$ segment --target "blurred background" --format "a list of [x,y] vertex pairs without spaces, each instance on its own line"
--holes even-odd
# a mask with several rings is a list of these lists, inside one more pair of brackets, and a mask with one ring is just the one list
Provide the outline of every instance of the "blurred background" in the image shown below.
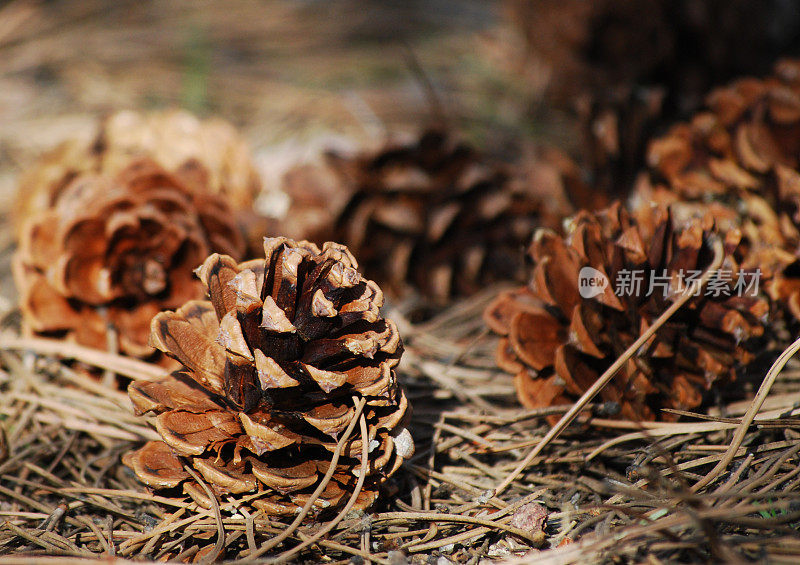
[[[179,106],[201,115],[220,115],[241,128],[263,163],[272,157],[262,150],[292,140],[303,146],[326,137],[345,137],[355,143],[383,138],[386,130],[422,125],[444,106],[448,114],[471,130],[487,132],[498,126],[515,129],[520,117],[514,93],[508,91],[506,73],[488,57],[501,21],[501,4],[474,0],[414,2],[275,0],[263,2],[126,1],[40,2],[4,2],[0,11],[0,162],[5,196],[16,172],[38,153],[83,130],[90,130],[97,117],[125,107],[143,110]],[[435,90],[438,102],[432,101],[428,89]]]
[[[529,143],[562,147],[583,166],[587,180],[608,193],[622,193],[641,163],[647,137],[698,108],[709,88],[744,74],[767,74],[776,59],[800,52],[800,7],[795,0],[594,0],[413,0],[397,1],[357,0],[173,1],[157,0],[13,1],[0,3],[0,212],[3,216],[0,244],[5,251],[13,244],[7,218],[18,174],[65,138],[90,135],[98,119],[117,110],[182,107],[202,116],[219,115],[236,125],[250,143],[266,190],[273,190],[285,168],[332,146],[362,147],[379,144],[396,132],[415,132],[432,123],[452,128],[487,152],[513,161]],[[11,294],[6,251],[0,268],[3,297]]]

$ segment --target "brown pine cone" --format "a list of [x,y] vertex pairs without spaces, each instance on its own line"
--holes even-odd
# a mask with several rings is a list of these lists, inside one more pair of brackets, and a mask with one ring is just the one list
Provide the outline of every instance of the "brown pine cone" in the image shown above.
[[373,504],[382,481],[394,472],[413,451],[413,442],[404,424],[408,414],[407,400],[393,373],[403,350],[395,323],[379,317],[384,295],[376,284],[358,274],[356,261],[346,247],[328,241],[320,251],[314,244],[281,238],[264,239],[265,259],[237,264],[230,256],[212,254],[197,271],[211,301],[190,301],[175,312],[160,313],[152,322],[151,344],[183,364],[183,369],[158,382],[134,382],[128,390],[137,413],[155,412],[155,424],[164,441],[151,442],[123,459],[144,483],[159,490],[182,486],[185,492],[207,505],[203,491],[183,467],[191,465],[218,494],[248,494],[249,504],[272,515],[294,515],[304,504],[330,466],[339,436],[357,416],[353,400],[366,399],[363,411],[370,435],[362,439],[357,427],[344,449],[331,481],[314,507],[318,510],[346,504],[360,472],[363,439],[370,442],[366,481],[356,501],[359,509]]
[[[470,295],[492,281],[521,279],[524,273],[524,250],[535,228],[541,225],[556,225],[570,209],[565,193],[581,183],[578,170],[565,156],[540,163],[538,183],[514,174],[510,168],[490,162],[471,148],[438,131],[428,131],[416,142],[405,145],[390,145],[375,153],[363,153],[352,158],[332,154],[328,156],[328,167],[339,180],[340,191],[351,196],[342,211],[331,218],[335,223],[334,236],[349,246],[360,259],[365,273],[399,295],[411,286],[436,303],[441,303],[453,296]],[[318,174],[309,191],[330,194],[331,174]]]
[[74,177],[84,173],[92,173],[114,176],[129,166],[132,161],[146,157],[155,161],[168,171],[180,176],[189,188],[223,195],[234,210],[250,211],[260,190],[260,180],[245,142],[230,124],[217,118],[202,121],[184,110],[170,110],[148,114],[141,114],[130,111],[118,112],[103,120],[89,139],[67,141],[43,157],[38,164],[21,178],[15,212],[18,232],[25,218],[38,211],[52,207],[61,193]]
[[24,325],[27,331],[52,336],[66,336],[82,344],[101,349],[109,348],[109,328],[116,330],[119,350],[128,355],[145,358],[155,352],[147,343],[151,318],[165,308],[175,308],[189,300],[203,296],[202,286],[192,277],[192,270],[211,253],[220,251],[240,258],[244,249],[243,237],[233,222],[231,210],[219,196],[190,189],[178,178],[151,161],[144,159],[134,162],[113,178],[91,173],[80,174],[60,190],[54,204],[29,216],[21,231],[19,246],[13,261],[13,272],[19,293]]
[[530,104],[539,128],[556,128],[560,134],[572,125],[573,135],[564,141],[577,140],[584,148],[584,164],[593,173],[592,186],[618,194],[629,189],[636,174],[644,165],[644,142],[663,127],[699,108],[708,90],[742,75],[765,72],[778,54],[798,52],[800,15],[795,6],[782,0],[768,0],[756,3],[748,0],[590,0],[504,0],[507,32],[497,44],[495,59],[500,67],[505,67],[531,99]]
[[[754,275],[740,270],[739,232],[718,233],[709,217],[691,219],[678,226],[666,208],[650,208],[650,227],[641,227],[618,203],[598,213],[581,212],[569,221],[565,239],[548,230],[538,231],[529,252],[535,264],[531,285],[500,295],[484,313],[488,326],[502,336],[497,351],[497,366],[514,374],[520,401],[530,408],[570,402],[587,390],[602,374],[680,294],[681,272],[685,287],[691,270],[698,273],[708,267],[713,254],[709,241],[711,237],[724,237],[725,258],[716,281],[681,308],[656,334],[653,339],[622,368],[599,395],[603,400],[619,403],[622,417],[635,420],[661,418],[660,408],[693,409],[700,404],[705,391],[735,379],[735,367],[751,360],[750,345],[764,332],[769,303],[760,296],[750,296],[752,288],[739,297],[735,286],[741,272],[745,283],[752,283]],[[599,294],[580,293],[579,278],[583,267],[594,267],[609,281]],[[634,280],[641,279],[641,288],[636,290]],[[713,287],[718,296],[710,296],[707,291]],[[650,280],[656,283],[650,293]]]
[[708,109],[694,116],[689,122],[676,125],[664,136],[653,141],[648,152],[649,172],[639,180],[634,201],[648,207],[650,202],[670,203],[677,200],[702,206],[714,201],[720,211],[724,205],[730,208],[728,214],[740,226],[750,250],[748,254],[750,266],[762,268],[765,288],[773,300],[800,318],[800,278],[792,274],[798,272],[798,248],[800,244],[800,60],[785,60],[776,65],[774,75],[765,79],[742,79],[712,92],[707,99]]
[[713,91],[707,98],[707,110],[696,114],[689,122],[676,125],[664,136],[651,142],[647,158],[655,181],[665,182],[684,199],[696,199],[727,195],[737,197],[748,190],[776,201],[784,192],[796,198],[797,188],[780,186],[783,168],[797,169],[800,152],[800,61],[786,60],[776,64],[774,76],[763,79],[745,78]]

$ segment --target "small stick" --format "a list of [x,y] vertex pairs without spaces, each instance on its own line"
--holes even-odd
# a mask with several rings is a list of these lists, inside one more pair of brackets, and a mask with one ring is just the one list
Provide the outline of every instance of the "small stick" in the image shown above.
[[[370,534],[369,530],[365,529],[362,533],[360,537],[360,543],[362,552],[363,552],[369,555],[370,551],[369,552],[370,540]],[[366,558],[363,565],[372,565],[371,559]]]
[[[109,353],[114,354],[119,354],[119,336],[116,328],[109,319],[107,309],[104,307],[100,308],[100,312],[106,323],[106,348]],[[111,389],[115,388],[116,376],[115,372],[108,368],[104,370],[102,382],[104,386]]]
[[50,531],[54,529],[65,515],[68,509],[66,504],[62,503],[56,507],[53,511],[42,523],[38,528],[46,531]]
[[484,518],[465,515],[441,513],[435,512],[388,512],[379,514],[373,517],[373,522],[390,521],[398,520],[401,524],[410,521],[428,521],[442,523],[450,522],[470,524],[495,529],[503,530],[532,542],[536,541],[529,532],[501,522]]
[[113,516],[109,514],[107,518],[107,525],[108,535],[107,539],[108,543],[108,552],[111,557],[114,557],[116,553],[114,542],[114,532],[113,528],[114,524],[114,520]]
[[246,538],[248,545],[248,549],[251,553],[257,550],[257,545],[255,540],[254,527],[254,515],[250,514],[243,505],[238,511],[245,517],[245,528]]
[[403,548],[410,553],[426,552],[443,547],[447,545],[458,543],[487,534],[493,530],[487,527],[478,527],[473,529],[447,537],[432,541],[428,541],[424,543],[419,543],[415,545],[408,545]]
[[448,117],[441,100],[428,74],[426,73],[415,52],[411,46],[406,40],[401,38],[400,45],[402,46],[408,68],[420,84],[428,102],[434,122],[442,126],[447,126],[449,121]]
[[225,546],[225,531],[218,500],[210,488],[188,464],[183,467],[195,480],[203,489],[210,500],[217,528],[217,539],[211,552],[203,556],[200,562],[207,564],[215,562]]

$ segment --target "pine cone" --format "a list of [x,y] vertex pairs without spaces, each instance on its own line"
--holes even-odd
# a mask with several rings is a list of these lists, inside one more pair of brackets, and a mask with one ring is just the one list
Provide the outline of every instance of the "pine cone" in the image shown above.
[[410,286],[419,289],[423,295],[440,304],[452,296],[468,295],[497,280],[522,279],[524,263],[524,247],[538,225],[555,225],[569,208],[565,195],[565,183],[580,184],[576,167],[566,167],[567,158],[547,164],[557,172],[552,175],[540,174],[547,184],[536,185],[512,174],[510,168],[489,162],[470,148],[437,131],[428,131],[414,144],[388,146],[376,154],[366,153],[349,158],[331,154],[328,159],[329,167],[337,174],[342,191],[351,196],[336,220],[335,234],[337,239],[347,244],[360,259],[366,274],[384,284],[396,294],[401,294]]
[[[734,287],[741,272],[738,266],[741,260],[738,231],[718,235],[709,217],[691,219],[683,225],[676,225],[666,208],[651,208],[650,228],[641,228],[618,203],[598,213],[581,212],[570,220],[566,239],[548,230],[538,231],[529,252],[536,265],[530,286],[502,294],[486,310],[485,319],[490,328],[502,336],[497,351],[498,367],[515,374],[519,400],[530,408],[570,402],[581,394],[665,311],[680,292],[681,276],[707,268],[712,256],[709,237],[724,237],[725,259],[714,287],[719,289],[717,297],[704,292],[682,307],[656,334],[652,341],[622,368],[600,394],[603,400],[619,403],[622,417],[637,420],[657,418],[660,408],[690,410],[699,406],[705,391],[735,379],[735,367],[751,360],[750,346],[763,334],[769,305],[763,297],[738,292]],[[596,269],[610,282],[601,293],[583,299],[579,287],[579,274],[584,266]],[[639,276],[625,273],[641,272],[642,287],[637,291],[630,283]],[[654,286],[648,293],[650,280],[670,286]],[[745,284],[753,280],[744,276]]]
[[155,351],[147,344],[150,319],[164,308],[174,308],[194,298],[202,297],[202,287],[192,276],[192,270],[210,253],[220,251],[240,258],[244,248],[242,235],[233,223],[231,211],[219,196],[191,189],[150,160],[140,160],[133,163],[113,178],[90,173],[80,174],[60,190],[52,207],[34,213],[24,225],[13,263],[13,272],[19,293],[24,325],[28,332],[57,336],[65,335],[79,343],[101,349],[108,349],[108,327],[116,329],[121,353],[146,358]]
[[36,212],[52,207],[71,180],[82,173],[92,173],[114,176],[129,166],[132,161],[146,157],[154,160],[169,172],[179,175],[189,188],[223,195],[234,210],[250,211],[260,188],[260,181],[245,142],[230,124],[220,119],[200,120],[183,110],[171,110],[144,115],[129,111],[119,112],[102,121],[89,139],[76,139],[68,141],[44,156],[37,165],[21,178],[15,213],[18,233],[23,220]]
[[716,195],[730,195],[737,197],[748,190],[775,199],[786,190],[778,186],[782,167],[797,168],[800,151],[800,61],[785,60],[775,66],[775,76],[764,79],[745,78],[714,91],[706,98],[708,109],[695,115],[690,122],[676,125],[663,137],[650,143],[648,161],[656,181],[663,180],[684,199],[698,199]]
[[751,250],[748,254],[750,266],[761,268],[766,289],[772,299],[792,312],[796,318],[800,318],[800,280],[794,273],[798,271],[797,250],[800,245],[800,87],[800,61],[785,60],[776,65],[774,76],[764,79],[742,79],[729,86],[715,90],[707,98],[708,109],[694,116],[689,122],[676,125],[664,136],[651,142],[648,155],[649,175],[644,175],[636,187],[636,201],[647,207],[651,201],[666,203],[678,200],[703,206],[710,201],[715,202],[718,210],[728,206],[727,215],[738,220],[729,223],[739,225]]
[[[368,475],[356,507],[365,508],[377,498],[379,486],[413,452],[413,443],[404,425],[408,412],[406,397],[396,381],[394,370],[403,350],[395,324],[379,316],[384,297],[378,286],[357,273],[357,263],[346,247],[328,241],[321,251],[314,244],[281,238],[264,239],[265,259],[238,264],[231,257],[214,254],[197,271],[211,301],[190,301],[175,312],[163,312],[153,319],[151,341],[157,348],[184,364],[183,369],[160,381],[132,383],[128,391],[138,413],[153,412],[163,441],[151,442],[123,459],[144,483],[159,490],[183,485],[183,490],[203,503],[202,491],[183,468],[189,464],[219,493],[255,495],[249,503],[271,514],[294,514],[306,501],[329,467],[339,435],[356,416],[352,396],[365,399],[364,413],[369,431]],[[315,505],[320,509],[345,503],[356,482],[362,445],[357,428],[338,463],[333,478]]]
[[510,35],[502,40],[496,59],[499,65],[507,67],[533,99],[529,106],[542,108],[536,117],[539,128],[557,127],[559,132],[565,132],[564,113],[573,119],[571,139],[582,141],[585,165],[593,175],[592,186],[612,194],[628,190],[638,171],[644,166],[644,141],[661,129],[700,107],[705,94],[714,86],[746,74],[764,71],[780,53],[796,53],[800,44],[797,32],[800,14],[790,2],[771,0],[755,3],[748,0],[592,0],[506,0],[504,4]]

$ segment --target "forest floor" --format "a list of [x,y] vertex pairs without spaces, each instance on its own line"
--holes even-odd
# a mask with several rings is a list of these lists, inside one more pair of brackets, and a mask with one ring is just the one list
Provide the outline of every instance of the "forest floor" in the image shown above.
[[[267,191],[274,190],[282,170],[332,144],[375,144],[396,131],[415,131],[429,121],[446,119],[480,144],[502,149],[509,139],[522,138],[569,144],[569,127],[558,120],[530,122],[524,87],[497,60],[497,42],[507,36],[497,4],[471,0],[448,2],[269,1],[264,3],[200,1],[48,2],[18,0],[0,5],[0,409],[0,549],[0,562],[105,558],[205,560],[248,558],[286,525],[259,514],[249,514],[224,498],[215,509],[202,509],[189,500],[166,499],[149,493],[120,462],[121,455],[156,432],[133,414],[126,394],[103,387],[86,375],[86,367],[115,372],[129,379],[153,379],[162,373],[158,367],[71,345],[21,337],[9,264],[13,246],[10,211],[18,173],[65,138],[90,132],[100,117],[118,109],[181,106],[203,115],[218,114],[237,125],[251,144]],[[767,561],[793,563],[800,559],[800,464],[800,367],[792,361],[784,368],[777,351],[764,352],[763,361],[737,380],[748,398],[730,400],[721,393],[707,413],[684,416],[679,423],[628,423],[606,418],[607,406],[589,403],[559,436],[543,443],[552,423],[571,406],[532,411],[518,407],[511,378],[494,367],[495,339],[485,331],[480,313],[497,288],[453,306],[421,325],[406,320],[409,303],[391,304],[385,315],[397,321],[407,347],[399,372],[414,407],[412,427],[418,450],[393,480],[386,501],[369,514],[349,514],[320,543],[294,551],[326,522],[302,526],[269,554],[277,560],[340,563],[471,563],[538,558],[537,563]]]

